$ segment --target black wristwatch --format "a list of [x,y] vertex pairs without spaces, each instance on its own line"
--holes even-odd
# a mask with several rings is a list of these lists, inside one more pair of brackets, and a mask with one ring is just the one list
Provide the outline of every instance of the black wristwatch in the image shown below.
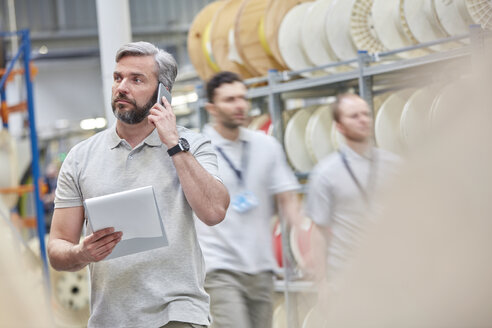
[[168,149],[167,151],[170,157],[180,152],[185,152],[189,151],[190,147],[188,142],[187,140],[183,138],[179,138],[178,143],[177,145]]

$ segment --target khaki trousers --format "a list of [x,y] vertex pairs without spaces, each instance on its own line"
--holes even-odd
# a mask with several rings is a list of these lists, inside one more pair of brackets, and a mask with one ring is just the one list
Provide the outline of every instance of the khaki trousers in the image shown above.
[[272,328],[273,303],[273,272],[262,272],[254,275],[223,270],[217,270],[207,274],[205,282],[205,289],[210,294],[212,323],[211,328]]

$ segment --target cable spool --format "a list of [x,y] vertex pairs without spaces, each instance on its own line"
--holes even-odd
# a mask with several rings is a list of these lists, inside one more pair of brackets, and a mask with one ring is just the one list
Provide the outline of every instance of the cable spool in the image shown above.
[[188,54],[195,69],[202,80],[207,80],[215,74],[215,70],[211,67],[204,54],[204,45],[206,49],[208,39],[206,34],[210,31],[210,23],[214,15],[227,1],[223,0],[219,0],[211,3],[202,9],[195,17],[189,29],[187,41]]
[[303,321],[302,328],[329,328],[327,324],[326,323],[326,313],[319,308],[318,306],[313,306],[315,307],[311,308],[305,317]]
[[[401,20],[400,13],[400,0],[394,0],[390,1],[386,0],[373,0],[371,11],[374,25],[374,30],[378,38],[385,48],[390,50],[394,50],[414,45],[418,43],[413,37],[410,32],[406,33],[404,17]],[[409,58],[424,55],[428,53],[427,51],[420,49],[417,50],[401,52],[396,56],[403,58]]]
[[238,12],[234,29],[235,38],[238,52],[245,66],[249,71],[254,72],[259,76],[263,76],[267,75],[269,69],[283,70],[285,68],[278,63],[272,55],[265,34],[265,16],[268,0],[244,0]]
[[[284,69],[288,69],[288,68],[280,52],[278,42],[278,32],[283,19],[286,13],[293,7],[303,2],[309,1],[311,0],[269,0],[266,11],[264,22],[265,26],[265,30],[266,40],[272,55],[275,59]],[[296,26],[298,23],[296,21]]]
[[307,257],[311,250],[311,234],[313,226],[312,220],[304,216],[299,226],[293,226],[290,232],[290,236],[289,240],[292,253],[297,265],[301,268],[307,268],[309,264]]
[[267,122],[260,126],[258,130],[265,133],[267,135],[273,136],[273,126],[271,118],[269,118]]
[[[278,34],[278,44],[280,52],[284,61],[291,70],[300,70],[312,67],[314,66],[309,60],[303,51],[301,37],[301,25],[298,23],[303,21],[308,9],[313,4],[309,3],[302,3],[292,8],[283,18]],[[312,74],[305,74],[306,76],[310,76]]]
[[[437,17],[433,3],[433,0],[401,0],[400,7],[401,15],[404,16],[405,20],[408,25],[408,28],[415,39],[420,43],[429,42],[448,37],[449,36],[440,23]],[[429,47],[431,50],[438,51],[448,50],[456,47],[458,43],[446,43],[444,44],[440,44]]]
[[336,123],[334,121],[331,130],[331,140],[335,150],[339,149],[340,147],[346,143],[345,137],[340,133],[336,127]]
[[255,130],[257,130],[261,124],[265,123],[269,118],[269,115],[267,114],[263,114],[256,116],[252,117],[250,122],[248,125],[248,129]]
[[[86,327],[90,314],[90,310],[89,297],[90,293],[89,288],[89,271],[87,267],[76,272],[58,271],[49,266],[49,270],[52,292],[51,290],[52,300],[52,308],[55,321],[58,327],[69,327],[73,328],[78,327]],[[29,249],[39,257],[39,238],[32,238],[28,243]],[[45,239],[47,245],[48,239],[48,234]]]
[[401,115],[405,105],[414,90],[410,89],[405,89],[397,92],[388,97],[383,103],[377,113],[375,123],[375,135],[376,141],[379,147],[394,153],[398,154],[402,153],[403,147],[402,138],[400,132],[400,125]]
[[306,147],[312,162],[316,163],[336,149],[335,142],[337,141],[333,139],[334,135],[332,130],[334,127],[333,117],[331,109],[329,105],[325,105],[317,108],[308,121],[306,128],[306,133],[305,137],[306,143]]
[[287,316],[284,301],[276,306],[273,312],[272,328],[284,328],[288,326],[287,323]]
[[273,127],[271,119],[269,114],[265,113],[255,117],[252,119],[248,126],[248,128],[253,130],[260,131],[268,135],[272,135],[273,129]]
[[273,243],[272,247],[273,245],[274,256],[276,260],[278,266],[281,268],[283,267],[282,240],[282,231],[281,227],[280,222],[276,216],[274,223],[273,230],[272,231],[273,237],[272,239]]
[[365,50],[371,53],[376,53],[385,51],[386,49],[378,38],[374,28],[374,22],[371,11],[373,0],[356,0],[352,9],[352,13],[350,21],[350,33],[356,46],[360,50]]
[[[2,159],[0,162],[0,188],[7,188],[19,186],[19,165],[17,147],[14,138],[9,133],[7,129],[2,129],[0,132],[0,158]],[[15,193],[10,193],[8,194],[0,194],[0,197],[5,205],[10,209],[14,208],[18,201],[19,196]]]
[[1,274],[0,289],[2,296],[0,299],[0,327],[54,327],[53,319],[49,307],[49,303],[46,297],[46,290],[43,278],[42,262],[39,256],[30,251],[21,238],[17,229],[12,223],[10,209],[8,209],[0,197],[0,270]]
[[308,153],[305,141],[306,127],[310,117],[316,108],[316,106],[310,106],[297,111],[288,122],[285,130],[284,139],[285,150],[290,163],[297,171],[304,172],[310,171],[314,165]]
[[482,28],[492,30],[492,0],[465,0],[468,11],[470,15],[476,24],[481,24]]
[[410,96],[403,109],[400,122],[400,128],[403,141],[409,150],[417,149],[427,138],[429,134],[429,118],[432,105],[440,87],[436,86],[430,86],[417,90]]
[[444,127],[447,127],[454,118],[459,116],[461,110],[470,107],[470,102],[473,98],[474,94],[477,90],[473,88],[473,84],[468,80],[462,78],[443,87],[437,95],[432,104],[429,117],[430,123],[431,133],[438,131]]
[[[308,8],[301,25],[301,41],[304,52],[310,62],[316,66],[320,66],[332,63],[337,61],[337,58],[330,46],[325,31],[325,20],[330,4],[332,0],[317,0]],[[337,71],[334,69],[326,69],[326,71],[333,73]]]
[[332,0],[326,17],[326,21],[325,29],[327,38],[330,45],[338,59],[343,61],[353,59],[357,57],[357,49],[350,34],[350,23],[352,10],[355,0]]
[[475,23],[474,22],[467,8],[465,0],[433,0],[434,7],[439,21],[448,34],[452,36],[456,36],[470,33],[469,32],[469,26]]
[[[229,59],[229,54],[236,45],[229,43],[229,34],[235,35],[231,29],[234,29],[234,25],[239,8],[241,4],[241,0],[229,0],[220,8],[216,11],[211,23],[210,37],[213,56],[220,70],[224,70],[234,72],[244,79],[253,77],[256,73],[250,72],[244,66],[239,63]],[[230,41],[235,41],[234,39]]]
[[211,69],[216,73],[220,71],[220,67],[218,67],[218,66],[212,51],[211,41],[211,37],[212,21],[211,21],[205,26],[204,36],[202,39],[202,53],[204,54],[206,61]]

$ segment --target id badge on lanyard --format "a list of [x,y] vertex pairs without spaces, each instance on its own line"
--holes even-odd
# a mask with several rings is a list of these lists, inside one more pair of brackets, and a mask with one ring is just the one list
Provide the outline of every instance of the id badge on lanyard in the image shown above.
[[234,165],[230,159],[225,153],[221,147],[217,146],[216,147],[219,152],[228,164],[235,174],[238,179],[241,191],[238,193],[232,196],[231,205],[232,209],[239,213],[245,213],[258,206],[258,200],[254,193],[246,189],[244,179],[247,167],[249,146],[247,142],[243,141],[243,146],[241,160],[241,170],[237,169]]

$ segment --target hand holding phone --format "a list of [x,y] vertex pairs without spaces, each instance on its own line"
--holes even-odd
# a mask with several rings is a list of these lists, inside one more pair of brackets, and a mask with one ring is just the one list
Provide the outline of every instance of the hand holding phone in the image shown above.
[[162,102],[162,97],[165,96],[170,105],[172,101],[172,97],[170,93],[164,85],[160,82],[159,81],[158,89],[157,102],[163,106],[165,105]]

